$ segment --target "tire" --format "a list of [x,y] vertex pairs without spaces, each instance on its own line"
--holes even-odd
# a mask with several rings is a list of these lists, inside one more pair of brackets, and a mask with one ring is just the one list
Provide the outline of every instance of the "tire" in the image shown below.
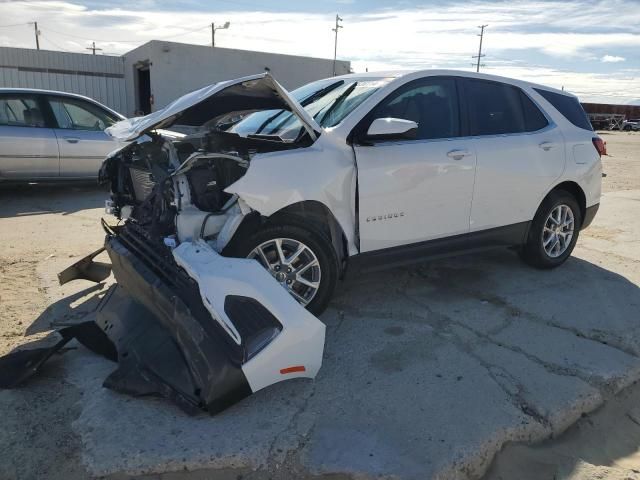
[[[572,194],[564,190],[557,190],[551,192],[542,202],[530,226],[526,242],[520,253],[522,259],[528,264],[537,268],[546,269],[554,268],[564,263],[571,254],[577,241],[582,221],[582,215],[578,202]],[[573,228],[570,238],[567,233],[570,229],[567,225],[571,214],[573,218]],[[557,222],[557,218],[561,219],[560,224],[566,225],[562,228]],[[554,213],[553,220],[550,216]]]
[[629,125],[626,126],[622,129],[625,131],[631,131],[632,129],[633,128]]
[[[224,252],[226,256],[242,258],[255,258],[266,269],[308,310],[315,315],[321,314],[326,308],[332,296],[338,279],[339,263],[331,241],[320,229],[314,227],[295,217],[281,217],[278,221],[266,223],[263,227],[253,233],[233,241]],[[289,267],[279,261],[276,244],[279,238],[280,246],[286,260],[293,258],[293,252],[302,245],[310,251],[303,250]],[[319,285],[311,297],[305,298],[311,291],[311,287],[301,283],[302,279]],[[304,267],[313,263],[314,256],[319,266],[308,267],[303,271]],[[258,247],[263,250],[264,256],[257,254]],[[273,266],[270,270],[266,265],[265,260]],[[291,267],[291,274],[287,271]],[[302,272],[299,277],[297,272]]]

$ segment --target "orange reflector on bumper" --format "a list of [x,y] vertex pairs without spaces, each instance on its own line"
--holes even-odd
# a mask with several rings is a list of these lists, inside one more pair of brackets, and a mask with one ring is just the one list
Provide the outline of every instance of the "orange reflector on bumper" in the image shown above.
[[291,366],[293,367],[284,368],[280,370],[280,374],[285,374],[299,372],[305,372],[306,370],[304,366]]

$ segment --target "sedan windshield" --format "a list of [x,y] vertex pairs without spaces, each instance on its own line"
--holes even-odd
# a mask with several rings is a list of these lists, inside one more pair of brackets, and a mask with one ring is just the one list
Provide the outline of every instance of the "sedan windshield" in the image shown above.
[[[354,79],[333,79],[321,80],[308,84],[293,91],[292,95],[316,121],[321,127],[332,127],[338,124],[361,103],[390,80],[386,78],[360,80]],[[251,113],[232,126],[228,131],[243,136],[262,136],[287,141],[295,141],[303,132],[303,125],[297,116],[288,110],[280,109],[274,109]]]

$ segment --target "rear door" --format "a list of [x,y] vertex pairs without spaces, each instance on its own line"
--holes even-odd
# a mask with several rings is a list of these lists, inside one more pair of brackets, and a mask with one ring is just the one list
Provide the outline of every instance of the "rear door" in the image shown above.
[[564,139],[559,129],[524,91],[518,87],[494,81],[466,78],[464,82],[465,101],[469,118],[469,126],[477,157],[476,178],[470,220],[470,230],[475,231],[518,224],[532,219],[544,194],[563,172],[565,159]]
[[0,93],[0,179],[19,180],[55,178],[59,176],[59,161],[58,146],[55,134],[47,121],[48,117],[46,107],[38,96],[27,93]]
[[71,97],[59,96],[48,96],[48,102],[57,123],[55,131],[58,141],[60,156],[60,176],[66,178],[97,177],[102,162],[108,153],[118,148],[119,144],[103,131],[119,120],[111,113],[90,102]]
[[408,83],[400,87],[378,105],[356,129],[365,133],[375,118],[397,118],[415,121],[418,125],[417,137],[408,139],[362,141],[354,146],[358,173],[360,248],[364,252],[420,242],[469,232],[469,219],[475,172],[475,156],[472,139],[462,138],[457,83],[454,77],[426,77]]

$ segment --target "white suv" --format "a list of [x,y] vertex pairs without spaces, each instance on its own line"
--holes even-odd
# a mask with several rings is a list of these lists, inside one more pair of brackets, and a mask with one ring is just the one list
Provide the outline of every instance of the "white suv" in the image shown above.
[[[145,117],[126,120],[108,129],[108,134],[130,144],[109,156],[101,168],[101,178],[111,184],[112,196],[107,209],[122,220],[113,226],[103,221],[107,236],[105,244],[117,282],[98,310],[97,322],[117,348],[119,367],[104,384],[125,393],[165,395],[187,410],[198,406],[215,413],[263,387],[291,378],[315,376],[322,362],[325,326],[309,312],[317,314],[325,308],[340,276],[352,269],[363,270],[419,261],[430,257],[500,246],[516,246],[527,263],[546,269],[560,265],[572,252],[580,230],[591,222],[600,202],[602,142],[594,133],[576,97],[563,92],[515,80],[455,71],[427,71],[408,73],[370,73],[319,80],[289,94],[267,73],[204,87]],[[92,261],[97,251],[60,274],[61,283],[78,277],[99,281],[109,274],[109,265]],[[163,127],[186,134],[177,140],[158,133]]]
[[[577,97],[564,92],[518,80],[466,72],[437,70],[431,71],[355,74],[317,81],[288,94],[268,73],[217,84],[192,93],[146,117],[123,121],[107,131],[120,140],[139,141],[112,156],[103,167],[103,178],[112,180],[113,211],[139,224],[155,223],[158,233],[172,245],[202,237],[222,255],[255,258],[302,304],[315,314],[325,309],[337,282],[347,268],[373,269],[386,265],[414,263],[430,257],[498,246],[517,246],[526,262],[543,269],[558,266],[572,253],[579,231],[591,222],[598,208],[601,189],[601,160],[604,144],[594,133]],[[161,127],[191,133],[171,143],[151,133]]]

